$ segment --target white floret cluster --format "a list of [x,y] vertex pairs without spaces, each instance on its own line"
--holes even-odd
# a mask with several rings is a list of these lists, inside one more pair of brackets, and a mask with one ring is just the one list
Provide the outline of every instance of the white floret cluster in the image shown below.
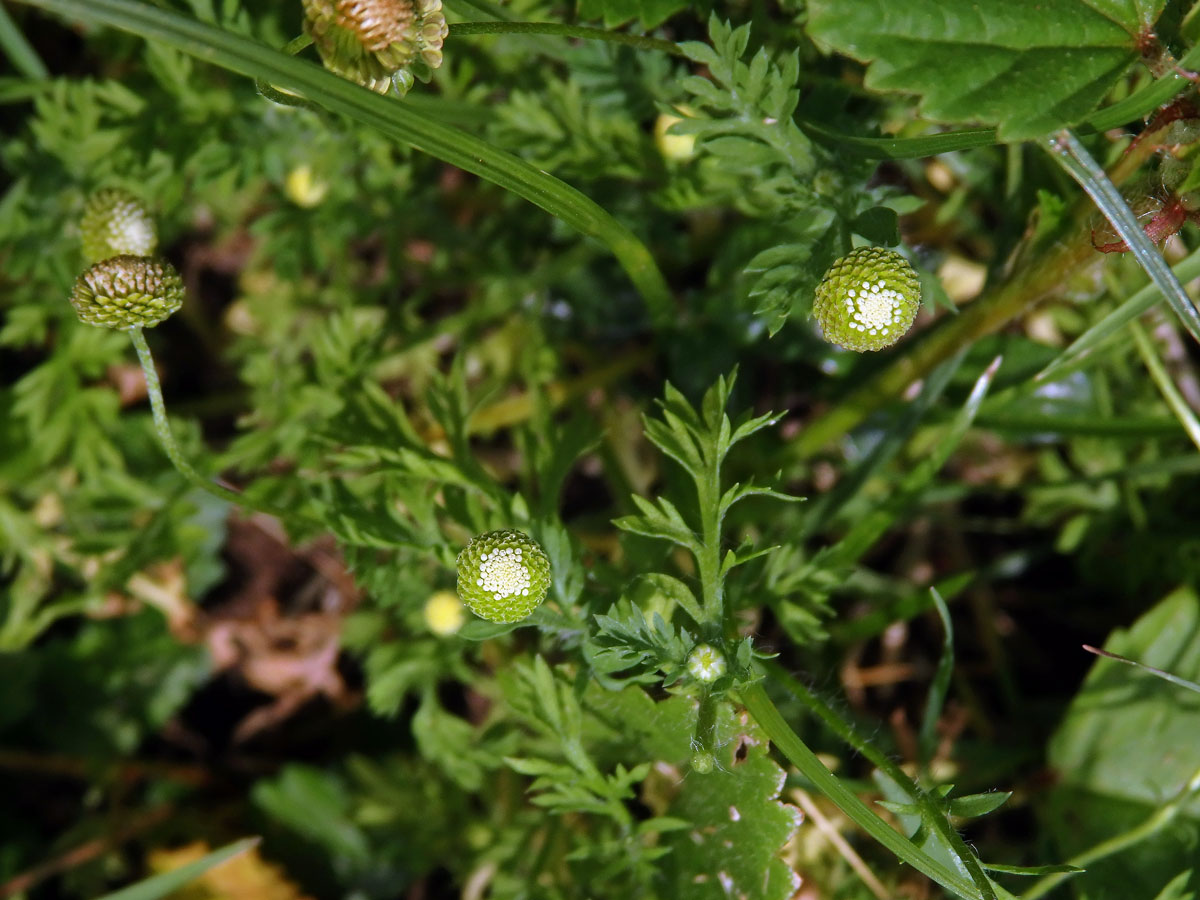
[[707,644],[701,644],[696,647],[689,656],[687,665],[689,673],[697,680],[706,683],[710,683],[721,677],[725,673],[727,666],[725,659],[717,649]]
[[893,327],[902,327],[905,314],[902,304],[904,298],[901,292],[887,287],[887,282],[882,280],[873,284],[868,281],[863,281],[860,288],[852,288],[848,290],[845,305],[850,318],[849,327],[857,331],[871,335],[889,335]]
[[481,554],[479,573],[476,583],[481,589],[494,595],[497,601],[513,596],[528,596],[530,592],[531,579],[528,567],[522,558],[522,552],[520,548],[505,547]]

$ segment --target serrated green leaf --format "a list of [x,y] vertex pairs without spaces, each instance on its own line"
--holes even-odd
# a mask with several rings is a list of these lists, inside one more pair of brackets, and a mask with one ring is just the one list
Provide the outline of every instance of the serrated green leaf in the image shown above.
[[887,0],[858,0],[852,4],[836,0],[815,0],[810,7],[809,32],[815,40],[869,64],[866,85],[879,91],[899,91],[921,95],[921,115],[933,121],[996,124],[1001,142],[1032,139],[1084,119],[1138,57],[1137,38],[1164,4],[1147,0],[981,0],[969,4],[916,0],[900,4]]
[[670,813],[692,823],[691,829],[671,834],[672,854],[667,857],[667,866],[675,885],[669,895],[697,900],[723,900],[733,895],[753,900],[785,900],[793,895],[800,882],[793,871],[779,858],[780,849],[800,824],[800,811],[777,800],[784,781],[784,771],[758,749],[744,762],[703,775],[690,775]]

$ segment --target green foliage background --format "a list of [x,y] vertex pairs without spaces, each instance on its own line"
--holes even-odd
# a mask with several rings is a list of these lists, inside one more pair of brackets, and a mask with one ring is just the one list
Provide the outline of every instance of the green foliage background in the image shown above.
[[[693,898],[867,898],[929,889],[927,859],[968,896],[1187,897],[1196,891],[1200,709],[1188,690],[1077,649],[1087,641],[1188,679],[1200,679],[1196,495],[1195,348],[1134,261],[1091,249],[1100,216],[1045,146],[1070,125],[1135,200],[1169,201],[1169,167],[1190,167],[1192,134],[1180,129],[1131,146],[1126,135],[1188,82],[1144,51],[1149,30],[1185,64],[1200,20],[1186,3],[1063,0],[950,5],[924,0],[757,4],[606,0],[447,3],[449,21],[510,20],[643,30],[677,43],[676,54],[536,33],[450,34],[444,67],[404,100],[372,98],[271,52],[301,32],[300,3],[176,0],[147,6],[260,43],[257,75],[303,80],[325,109],[275,105],[229,68],[246,43],[217,48],[197,26],[175,45],[90,22],[86,4],[49,0],[3,12],[0,119],[0,895],[93,897],[151,874],[156,850],[200,839],[210,849],[254,833],[289,897]],[[161,451],[126,336],[79,324],[65,297],[82,266],[76,221],[90,191],[118,185],[146,199],[190,294],[182,312],[150,334],[179,442],[199,469],[288,514],[247,516],[184,480]],[[836,257],[865,243],[897,246],[920,271],[927,301],[915,334],[882,356],[859,357],[824,343],[809,317],[813,288]],[[519,628],[471,621],[451,635],[434,628],[425,603],[453,586],[454,556],[475,533],[513,526],[537,538],[554,565],[550,600]],[[718,645],[729,669],[710,685],[688,671],[699,642]],[[458,128],[469,172],[413,148]],[[1163,250],[1185,280],[1199,276],[1191,224]],[[829,784],[896,824],[889,844]],[[105,0],[93,17],[141,7]],[[1149,309],[1150,356],[1135,329]],[[181,896],[236,896],[207,884]]]

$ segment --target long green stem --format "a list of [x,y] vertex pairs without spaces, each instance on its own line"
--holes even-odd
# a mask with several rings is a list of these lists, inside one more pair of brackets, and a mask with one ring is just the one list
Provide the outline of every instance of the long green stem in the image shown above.
[[476,22],[454,23],[449,26],[449,37],[500,34],[539,34],[608,42],[629,46],[642,50],[659,51],[674,55],[683,55],[680,47],[676,43],[666,40],[597,28],[557,23],[529,22]]
[[1140,323],[1136,319],[1128,324],[1139,353],[1152,378],[1163,397],[1192,442],[1200,449],[1200,422],[1176,386],[1157,351],[1152,340]]
[[[1177,796],[1158,809],[1140,824],[1125,832],[1108,839],[1070,859],[1069,865],[1084,869],[1091,864],[1129,848],[1155,835],[1172,822],[1192,799],[1200,793],[1200,770],[1197,770]],[[1021,895],[1021,900],[1036,900],[1049,892],[1072,873],[1055,873],[1042,878]]]
[[720,465],[719,461],[714,460],[703,478],[695,478],[702,519],[702,543],[696,556],[701,584],[702,604],[707,621],[714,625],[721,623],[725,613],[723,597],[723,580],[720,574],[721,557]]
[[988,896],[991,886],[978,860],[951,825],[937,800],[912,780],[898,764],[882,752],[817,695],[772,660],[761,663],[774,681],[803,703],[818,719],[845,743],[860,754],[904,791],[920,810],[923,822],[938,833],[972,875],[981,894]]
[[151,352],[141,328],[129,329],[129,334],[138,355],[144,375],[156,430],[164,450],[174,466],[190,483],[231,504],[281,517],[286,516],[285,512],[250,501],[244,496],[215,483],[199,474],[183,455],[175,438],[169,422],[157,372]]
[[635,234],[583,193],[516,157],[471,134],[438,121],[399,100],[382,96],[329,73],[310,62],[271,49],[251,38],[202,23],[166,9],[158,9],[134,0],[23,0],[30,4],[71,18],[115,27],[188,53],[202,60],[299,94],[329,110],[376,129],[392,139],[472,173],[522,197],[608,247],[642,295],[656,324],[669,328],[675,317],[675,300],[651,253]]
[[995,900],[996,894],[988,883],[986,892],[923,852],[902,835],[893,829],[836,778],[794,732],[766,694],[760,682],[741,690],[743,704],[776,746],[792,764],[852,820],[899,858],[958,896],[966,898]]

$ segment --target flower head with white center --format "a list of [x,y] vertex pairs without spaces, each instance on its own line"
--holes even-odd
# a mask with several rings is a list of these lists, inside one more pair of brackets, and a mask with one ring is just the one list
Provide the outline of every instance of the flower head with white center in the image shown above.
[[158,242],[156,226],[152,216],[140,200],[125,190],[112,188],[98,190],[88,198],[79,224],[84,256],[89,264],[97,263],[109,258],[121,255],[144,257],[154,255]]
[[688,658],[687,667],[690,674],[696,679],[704,683],[712,683],[725,674],[727,667],[726,661],[719,651],[709,644],[700,644],[694,648]]
[[526,535],[518,531],[504,530],[478,536],[460,553],[457,562],[458,592],[464,603],[478,616],[497,623],[515,622],[525,618],[545,599],[550,583],[550,567],[548,559],[540,547]]
[[838,260],[826,273],[817,289],[813,309],[827,340],[851,350],[861,351],[882,349],[894,343],[909,330],[920,307],[920,285],[916,272],[897,251],[877,247],[857,249]]

